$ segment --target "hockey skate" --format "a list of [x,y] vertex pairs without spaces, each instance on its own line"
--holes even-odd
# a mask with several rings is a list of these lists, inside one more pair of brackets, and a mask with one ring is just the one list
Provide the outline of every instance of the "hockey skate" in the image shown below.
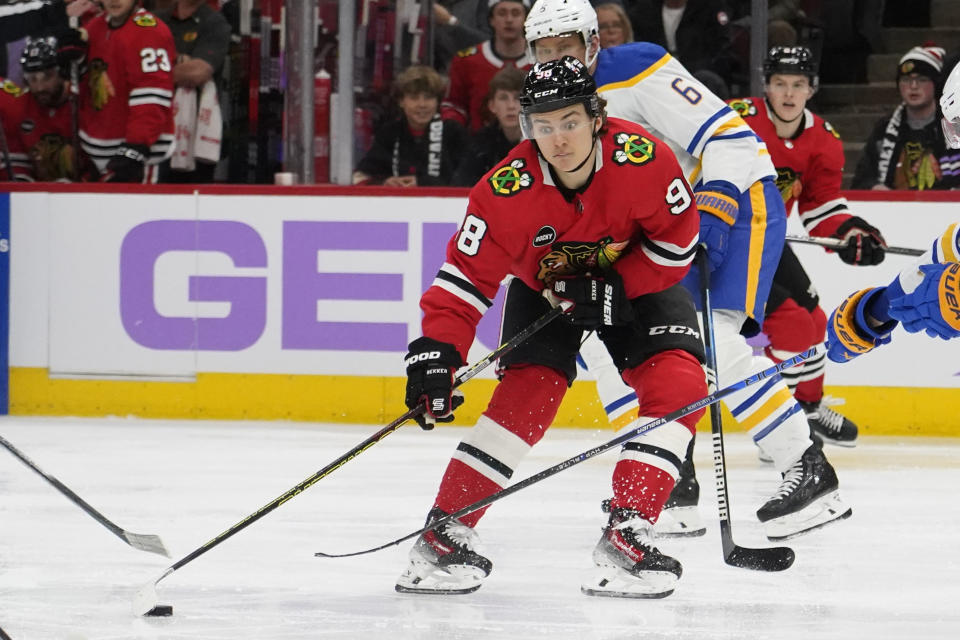
[[671,594],[682,573],[681,564],[675,559],[660,552],[652,543],[652,524],[631,510],[617,507],[611,514],[607,525],[593,553],[593,558],[596,568],[590,578],[582,585],[581,590],[584,594],[594,596],[638,598],[662,598]]
[[768,539],[772,541],[786,540],[850,516],[853,510],[846,506],[839,496],[837,476],[833,468],[822,453],[822,441],[816,440],[784,474],[779,490],[757,511],[757,518],[763,523]]
[[700,516],[698,507],[700,487],[695,474],[694,462],[688,457],[681,466],[680,475],[654,527],[654,533],[656,537],[666,538],[675,537],[692,537],[701,536],[706,533],[706,528]]
[[798,401],[805,413],[812,433],[820,437],[825,441],[832,444],[841,446],[852,447],[856,445],[858,434],[858,428],[856,424],[829,406],[830,402],[825,396],[820,402],[814,403]]
[[[492,569],[492,562],[477,552],[479,537],[473,529],[455,519],[435,529],[422,534],[411,549],[409,556],[410,564],[395,584],[396,591],[404,593],[448,594],[463,594],[476,591]],[[428,523],[447,514],[435,507],[428,515]]]

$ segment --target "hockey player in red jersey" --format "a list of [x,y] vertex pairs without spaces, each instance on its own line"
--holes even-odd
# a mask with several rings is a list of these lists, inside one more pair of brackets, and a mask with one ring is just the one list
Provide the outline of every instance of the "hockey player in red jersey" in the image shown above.
[[97,173],[84,154],[80,157],[81,167],[75,167],[76,155],[73,145],[74,136],[71,105],[69,97],[70,88],[58,54],[57,40],[53,37],[28,39],[20,60],[24,79],[28,89],[23,96],[22,110],[18,127],[21,143],[30,161],[32,178],[41,181],[73,180],[82,177],[90,178]]
[[490,81],[497,72],[509,65],[526,70],[532,61],[528,59],[523,34],[523,22],[530,5],[530,0],[489,0],[489,19],[493,35],[491,39],[457,53],[449,69],[450,82],[446,96],[441,105],[442,118],[457,121],[474,133],[485,125],[483,109]]
[[80,137],[84,151],[91,157],[102,174],[102,181],[131,182],[156,181],[156,164],[171,156],[174,137],[172,107],[173,87],[172,68],[175,58],[173,38],[167,26],[152,14],[138,7],[139,0],[104,0],[103,5],[105,13],[91,20],[86,27],[89,35],[88,69],[83,85]]
[[[527,74],[521,99],[521,122],[525,140],[472,188],[463,225],[448,244],[446,261],[422,298],[423,336],[411,342],[407,360],[407,406],[427,403],[421,426],[452,419],[454,372],[464,364],[479,321],[504,278],[511,274],[500,337],[506,341],[558,303],[568,311],[500,360],[501,379],[485,412],[459,445],[446,470],[428,521],[455,511],[506,486],[524,456],[551,425],[566,390],[576,376],[575,358],[585,330],[595,329],[626,380],[639,394],[641,420],[662,416],[706,395],[702,348],[692,296],[679,284],[688,269],[698,243],[699,216],[691,192],[672,150],[637,124],[607,117],[591,74],[577,59],[568,57],[536,66]],[[668,596],[681,574],[680,563],[653,547],[651,530],[672,488],[701,411],[643,434],[624,446],[613,472],[610,520],[593,554],[596,572],[581,588],[586,594],[648,598]],[[396,583],[398,592],[465,593],[478,588],[493,566],[478,550],[475,528],[483,509],[424,534],[411,549],[409,566]]]
[[22,89],[12,81],[0,78],[0,181],[29,181],[31,177],[29,160],[20,141],[18,126],[23,108]]
[[[806,109],[806,102],[817,89],[817,67],[810,50],[804,47],[773,47],[764,62],[765,97],[734,100],[729,103],[766,144],[777,171],[777,182],[789,214],[795,203],[802,223],[811,236],[840,238],[848,244],[837,252],[842,261],[853,265],[874,265],[883,261],[885,241],[878,230],[849,211],[846,199],[840,194],[844,156],[839,134],[824,120]],[[764,353],[776,362],[780,362],[825,340],[827,321],[815,288],[788,244],[783,251],[773,282],[762,327],[770,342]],[[822,401],[826,355],[821,355],[781,373],[803,409],[813,432],[828,442],[853,447],[859,434],[856,425]]]

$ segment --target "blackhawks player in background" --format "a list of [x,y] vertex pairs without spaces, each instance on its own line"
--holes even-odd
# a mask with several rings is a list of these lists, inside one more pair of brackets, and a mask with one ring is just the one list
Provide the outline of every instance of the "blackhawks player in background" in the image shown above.
[[[828,356],[835,362],[844,363],[891,341],[893,331],[901,322],[906,331],[913,333],[924,332],[931,337],[949,340],[960,337],[960,218],[933,241],[929,250],[903,271],[887,286],[864,289],[850,294],[832,313],[829,325]],[[940,101],[942,130],[948,146],[955,149],[960,148],[960,63],[947,76]]]
[[155,182],[157,165],[173,153],[174,127],[172,111],[173,85],[172,69],[175,59],[174,40],[167,26],[152,14],[138,7],[139,0],[103,0],[104,14],[93,19],[86,26],[89,36],[88,69],[83,81],[80,137],[83,149],[92,159],[102,175],[101,180],[119,182]]
[[[811,236],[840,238],[848,244],[836,252],[845,263],[853,265],[877,265],[884,259],[885,242],[879,231],[864,220],[851,214],[841,190],[844,153],[838,133],[823,119],[806,109],[806,103],[816,90],[818,81],[816,64],[809,49],[802,47],[775,47],[770,50],[764,62],[765,97],[734,100],[730,104],[766,144],[777,171],[777,182],[789,214],[795,203],[803,226]],[[824,341],[826,334],[826,315],[820,307],[816,289],[789,245],[785,245],[773,282],[762,327],[770,342],[764,353],[774,361],[780,362]],[[822,402],[826,357],[825,353],[783,372],[783,377],[804,410],[813,432],[828,442],[853,447],[858,435],[857,425]]]
[[[693,189],[700,214],[700,242],[705,243],[710,264],[719,385],[723,387],[773,365],[767,357],[756,356],[744,337],[758,332],[785,238],[786,212],[775,182],[776,172],[764,144],[737,113],[699,82],[660,46],[643,42],[625,44],[608,49],[600,49],[596,13],[587,0],[538,0],[531,10],[524,30],[533,55],[539,62],[569,54],[583,61],[594,75],[602,96],[608,101],[611,114],[642,124],[672,148]],[[780,486],[756,512],[770,540],[786,539],[845,518],[853,513],[839,497],[839,482],[822,449],[822,441],[813,439],[803,411],[780,376],[773,377],[760,391],[748,389],[730,395],[724,403],[782,475]],[[624,384],[608,357],[588,338],[580,354],[597,377],[599,394],[612,424],[619,427],[636,418],[637,397]],[[697,509],[699,489],[693,467],[692,444],[683,463],[681,475],[656,532],[669,535],[701,535],[705,530]],[[695,264],[683,283],[699,298],[700,280]]]
[[[480,318],[489,308],[503,278],[512,274],[503,311],[501,340],[508,340],[558,304],[567,312],[500,359],[501,378],[483,415],[458,446],[444,473],[428,522],[490,495],[507,485],[520,462],[551,425],[567,388],[576,377],[576,356],[584,332],[594,328],[625,379],[641,395],[640,416],[651,421],[707,395],[702,351],[693,301],[680,282],[688,270],[697,246],[699,222],[695,202],[672,151],[637,124],[607,117],[592,76],[577,59],[566,57],[536,66],[527,75],[520,100],[524,141],[472,188],[462,228],[448,243],[446,261],[421,300],[423,336],[411,342],[407,359],[407,407],[426,403],[427,414],[418,418],[422,425],[452,418],[454,372],[464,364]],[[681,574],[680,562],[653,547],[651,530],[673,487],[701,411],[649,431],[623,446],[613,473],[609,521],[594,551],[595,572],[581,588],[586,594],[646,598],[668,596]],[[485,508],[422,535],[411,549],[409,565],[396,584],[397,591],[417,593],[465,593],[477,589],[492,570],[492,561],[480,554],[475,527]],[[676,331],[652,331],[658,327],[670,327]]]

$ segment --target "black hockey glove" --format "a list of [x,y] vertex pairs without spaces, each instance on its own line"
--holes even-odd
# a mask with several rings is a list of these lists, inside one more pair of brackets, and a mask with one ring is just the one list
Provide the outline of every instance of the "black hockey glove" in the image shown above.
[[108,161],[104,174],[101,179],[102,182],[112,182],[133,183],[142,182],[145,174],[145,166],[149,149],[146,145],[125,145],[118,148],[113,157]]
[[58,63],[61,67],[69,72],[70,66],[73,62],[79,65],[85,60],[88,48],[88,44],[84,39],[83,34],[80,30],[71,28],[60,33],[57,37],[57,55]]
[[861,218],[854,216],[842,223],[837,229],[833,236],[846,242],[846,246],[835,250],[844,263],[854,265],[876,265],[881,263],[884,259],[887,244],[880,231]]
[[454,374],[463,364],[461,356],[453,345],[422,336],[411,343],[405,360],[407,368],[407,382],[405,403],[408,408],[412,409],[425,402],[426,412],[415,417],[418,424],[425,430],[433,429],[435,422],[449,422],[454,419],[453,411],[463,403],[463,393],[454,390]]
[[616,271],[611,270],[602,275],[596,276],[588,275],[558,278],[551,287],[544,290],[544,295],[552,306],[564,305],[568,307],[562,317],[572,324],[590,330],[605,326],[624,325],[630,323],[633,318],[632,307],[624,289],[622,279]]

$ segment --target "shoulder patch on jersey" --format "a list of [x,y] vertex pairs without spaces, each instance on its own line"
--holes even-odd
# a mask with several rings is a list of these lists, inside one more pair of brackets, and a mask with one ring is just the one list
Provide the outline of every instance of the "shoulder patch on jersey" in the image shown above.
[[478,52],[478,48],[476,46],[472,46],[467,48],[457,51],[456,55],[459,57],[467,57],[475,54]]
[[612,160],[620,166],[628,163],[639,166],[648,163],[655,158],[655,143],[646,137],[637,133],[619,132],[614,135],[614,141],[617,146],[613,151]]
[[729,101],[729,106],[742,117],[749,117],[757,114],[757,109],[752,100],[748,98]]
[[20,96],[22,92],[21,88],[16,84],[10,80],[4,79],[2,85],[2,90],[6,93],[10,94],[16,97]]
[[828,122],[824,120],[823,125],[824,129],[830,133],[834,137],[839,140],[840,139],[840,135],[834,127]]
[[157,19],[152,14],[146,13],[142,13],[133,17],[133,23],[141,27],[157,27]]
[[497,168],[488,179],[494,194],[500,196],[512,196],[521,191],[529,188],[534,184],[533,176],[525,170],[526,164],[523,159],[516,159]]

